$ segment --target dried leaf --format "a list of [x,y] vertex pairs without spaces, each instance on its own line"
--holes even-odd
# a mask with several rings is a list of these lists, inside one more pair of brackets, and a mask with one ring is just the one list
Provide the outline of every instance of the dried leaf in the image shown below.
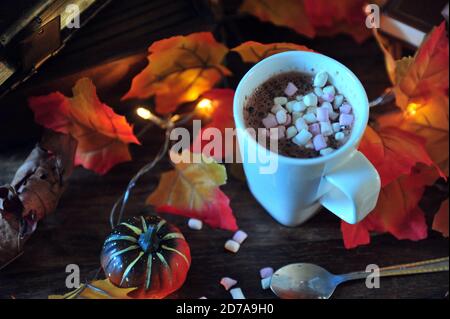
[[127,295],[137,288],[120,288],[113,285],[108,279],[92,281],[88,286],[82,285],[78,288],[64,295],[51,295],[47,298],[52,299],[132,299]]
[[[237,229],[236,222],[229,205],[229,199],[220,191],[219,186],[225,185],[227,177],[225,167],[217,163],[212,159],[200,154],[193,154],[188,151],[184,151],[181,155],[183,162],[174,165],[175,169],[171,171],[163,173],[157,188],[148,198],[146,203],[155,206],[157,211],[173,213],[189,217],[194,217],[202,220],[213,227],[219,227],[225,229],[233,230]],[[170,157],[174,158],[180,156],[172,153]]]
[[84,78],[78,81],[73,89],[73,98],[68,98],[58,92],[46,96],[34,97],[29,98],[29,104],[35,115],[35,121],[45,127],[61,133],[69,134],[77,140],[78,144],[75,157],[75,164],[105,175],[115,164],[131,160],[131,156],[128,150],[128,143],[139,143],[125,117],[117,115],[110,107],[100,101],[97,96],[95,87],[91,80]]
[[174,112],[181,103],[195,101],[201,94],[209,90],[224,77],[231,74],[229,70],[221,64],[229,48],[216,41],[211,33],[207,32],[189,34],[188,36],[178,36],[158,41],[149,46],[149,64],[143,71],[134,78],[130,90],[122,99],[138,98],[145,99],[156,95],[156,112],[163,114]]
[[231,50],[240,54],[243,61],[247,63],[256,63],[272,55],[283,52],[288,51],[306,51],[315,52],[305,46],[292,43],[276,43],[264,44],[257,42],[253,41],[249,41],[243,43]]
[[442,203],[440,207],[440,208],[434,218],[433,225],[433,229],[442,233],[445,237],[449,237],[449,199],[444,200]]

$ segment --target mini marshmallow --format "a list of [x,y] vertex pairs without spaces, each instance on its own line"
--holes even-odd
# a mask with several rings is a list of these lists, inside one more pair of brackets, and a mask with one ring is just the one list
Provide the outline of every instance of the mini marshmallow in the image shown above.
[[315,87],[314,89],[314,93],[319,97],[321,97],[323,94],[323,90],[319,87]]
[[353,115],[349,114],[348,114],[342,113],[339,118],[339,122],[341,126],[348,126],[352,125],[354,119]]
[[263,125],[267,128],[269,128],[276,127],[278,124],[277,120],[274,114],[270,113],[262,120]]
[[293,142],[298,145],[307,145],[305,144],[309,142],[312,137],[312,135],[308,130],[304,129],[303,128],[292,140]]
[[269,277],[271,277],[273,275],[274,271],[274,269],[270,267],[265,267],[260,270],[260,277],[263,279]]
[[316,151],[319,151],[327,147],[327,144],[325,139],[323,135],[321,134],[314,136],[313,141],[314,147]]
[[334,149],[329,147],[321,150],[320,151],[320,155],[323,156],[327,155],[335,151],[334,150]]
[[336,95],[334,101],[334,103],[333,104],[335,109],[338,109],[342,104],[344,100],[344,96],[342,95]]
[[310,149],[315,149],[314,145],[311,141],[309,142],[305,145],[305,148]]
[[320,122],[320,130],[322,135],[325,136],[329,136],[333,135],[333,130],[331,125],[330,122],[326,121],[327,122]]
[[288,101],[289,100],[285,97],[275,97],[274,100],[274,104],[283,105],[285,105]]
[[321,122],[327,122],[329,119],[329,110],[321,107],[317,109],[317,120]]
[[301,112],[305,111],[307,107],[306,106],[304,102],[302,101],[298,101],[292,105],[292,111],[295,112]]
[[336,122],[337,123],[333,123],[332,126],[333,130],[335,133],[340,132],[341,128],[340,124]]
[[287,120],[287,114],[286,110],[283,109],[283,110],[278,111],[276,114],[276,118],[278,123],[281,124],[285,124]]
[[286,127],[284,126],[279,126],[275,128],[271,128],[269,134],[270,139],[277,140],[283,139],[285,136],[286,131]]
[[296,98],[297,101],[302,101],[304,97],[303,95],[297,95]]
[[323,94],[329,94],[334,96],[335,94],[335,90],[334,86],[330,85],[323,88]]
[[317,122],[316,115],[313,113],[308,113],[304,115],[303,118],[306,122],[306,123],[311,124]]
[[303,117],[303,113],[299,112],[293,112],[292,115],[292,123],[294,123],[295,124],[298,119]]
[[311,135],[315,136],[321,133],[320,124],[318,123],[314,123],[309,126],[309,131],[313,134]]
[[317,111],[317,107],[308,107],[306,111],[306,113],[312,113],[316,115]]
[[329,116],[332,121],[334,121],[338,119],[339,115],[339,113],[333,111],[333,112],[330,113]]
[[291,101],[290,101],[286,103],[286,110],[289,112],[293,112],[293,107],[294,103],[297,103],[297,101],[295,100]]
[[352,110],[352,106],[350,104],[346,103],[345,103],[339,108],[340,112],[341,113],[350,114]]
[[344,140],[345,136],[346,135],[342,132],[337,132],[335,135],[335,137],[336,141],[340,141]]
[[303,102],[304,102],[306,106],[310,107],[311,106],[317,106],[318,101],[318,97],[313,93],[309,93],[304,97]]
[[239,230],[233,235],[232,239],[240,244],[241,244],[247,239],[248,235],[248,234],[241,230]]
[[325,101],[329,102],[333,102],[334,98],[335,100],[335,95],[333,94],[328,93],[324,93],[321,97],[322,100]]
[[227,291],[231,288],[237,284],[237,281],[231,278],[227,277],[223,277],[220,282],[220,283]]
[[288,126],[292,124],[292,116],[289,114],[287,114],[287,118],[285,123],[283,124],[286,126]]
[[230,293],[233,299],[246,299],[242,292],[241,288],[234,288],[230,290]]
[[287,128],[286,134],[286,138],[290,139],[295,136],[298,132],[298,131],[295,126],[289,126],[291,127]]
[[190,229],[197,230],[201,230],[203,225],[202,221],[197,219],[191,218],[188,221],[188,226]]
[[328,73],[323,71],[321,71],[315,75],[313,83],[314,87],[324,87],[328,80]]
[[266,290],[270,288],[271,280],[272,278],[270,277],[266,277],[268,278],[263,278],[261,281],[261,286],[263,290]]
[[237,242],[233,240],[227,240],[224,247],[225,247],[225,249],[233,253],[237,253],[238,252],[240,248],[240,244]]
[[298,88],[291,82],[289,82],[284,92],[285,92],[286,95],[289,96],[289,97],[294,95],[298,90]]
[[295,123],[295,126],[298,132],[299,132],[304,129],[308,130],[308,126],[305,120],[306,119],[300,118],[298,118]]
[[334,112],[334,110],[330,102],[324,101],[320,106],[320,108],[327,109],[329,114],[332,114],[330,113]]
[[275,114],[279,111],[285,110],[281,105],[277,104],[275,104],[271,109],[271,113]]

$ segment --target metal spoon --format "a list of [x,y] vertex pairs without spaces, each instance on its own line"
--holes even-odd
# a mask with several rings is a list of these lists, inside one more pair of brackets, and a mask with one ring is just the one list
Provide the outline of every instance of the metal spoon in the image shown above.
[[[272,275],[270,289],[279,297],[283,299],[329,299],[337,286],[342,283],[350,280],[361,279],[365,279],[371,272],[362,271],[339,275],[335,275],[330,273],[321,267],[313,264],[305,263],[298,263],[285,266],[279,269]],[[407,275],[445,271],[449,271],[449,257],[436,259],[413,263],[380,268],[379,273],[380,277],[403,275]]]

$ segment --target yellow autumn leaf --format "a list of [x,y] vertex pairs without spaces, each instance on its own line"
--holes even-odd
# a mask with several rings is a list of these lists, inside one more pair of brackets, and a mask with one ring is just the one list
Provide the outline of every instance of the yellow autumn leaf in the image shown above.
[[48,299],[132,299],[127,295],[131,292],[137,288],[119,288],[114,285],[107,279],[103,280],[92,281],[89,285],[81,285],[80,288],[74,290],[64,295],[50,295]]

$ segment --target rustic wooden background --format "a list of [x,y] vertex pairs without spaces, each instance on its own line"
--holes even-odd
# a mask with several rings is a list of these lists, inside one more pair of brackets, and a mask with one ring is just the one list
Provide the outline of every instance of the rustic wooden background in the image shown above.
[[[186,218],[165,216],[180,227],[191,246],[193,262],[187,281],[171,298],[231,298],[219,284],[220,277],[225,276],[235,277],[247,298],[273,298],[272,292],[260,290],[259,269],[266,266],[277,268],[293,262],[305,262],[316,263],[335,273],[341,273],[364,269],[369,263],[384,266],[446,256],[449,250],[448,240],[431,230],[428,239],[419,242],[399,241],[388,235],[373,236],[371,244],[351,250],[344,249],[337,217],[324,210],[303,226],[296,228],[286,228],[276,223],[253,198],[244,182],[232,177],[223,189],[229,197],[240,227],[250,235],[237,255],[224,252],[223,245],[232,233],[205,227],[201,232],[186,228]],[[163,1],[151,1],[145,9],[139,10],[140,0],[116,2],[81,32],[61,55],[44,67],[38,75],[20,89],[0,102],[0,184],[9,182],[17,169],[40,136],[41,129],[35,125],[26,103],[26,97],[35,94],[43,94],[57,89],[67,93],[77,78],[87,75],[92,77],[98,86],[100,98],[130,119],[139,129],[143,124],[133,113],[132,106],[120,102],[119,98],[127,90],[132,76],[146,65],[144,39],[148,38],[146,45],[159,38],[213,28],[208,18],[182,0],[173,2],[165,8]],[[50,294],[65,293],[66,264],[76,264],[80,266],[83,281],[92,277],[99,265],[99,254],[104,240],[109,231],[108,215],[113,204],[133,174],[156,154],[163,136],[159,129],[154,128],[147,132],[140,147],[131,146],[134,161],[119,165],[102,177],[81,168],[76,169],[55,213],[40,223],[36,232],[28,242],[23,256],[0,272],[0,298],[45,298]],[[246,40],[265,42],[277,42],[288,41],[306,45],[315,50],[335,58],[348,66],[360,77],[371,99],[380,94],[388,84],[382,55],[373,39],[358,45],[346,35],[330,38],[304,39],[288,29],[274,27],[250,17],[239,17],[223,24],[220,33],[217,29],[215,35],[232,46]],[[382,279],[380,289],[367,289],[362,280],[344,284],[336,292],[333,298],[444,298],[449,288],[449,273],[432,274]],[[145,198],[155,187],[161,172],[169,168],[168,162],[162,162],[158,167],[142,179],[134,191],[126,213],[131,216],[142,211]],[[427,218],[430,222],[442,199],[448,195],[448,187],[444,184],[428,189],[421,205],[427,213]],[[104,30],[114,26],[122,36],[120,41],[100,39],[95,43],[88,35],[98,36],[96,23],[102,24]],[[228,62],[236,71],[229,85],[235,86],[240,77],[249,68],[232,55]],[[130,21],[148,21],[152,16],[154,23],[128,29],[118,24]],[[119,13],[125,12],[120,3],[137,11],[120,19]],[[155,19],[156,10],[161,14],[168,14],[171,20]],[[126,37],[137,40],[130,44]],[[167,23],[158,28],[160,21]]]

